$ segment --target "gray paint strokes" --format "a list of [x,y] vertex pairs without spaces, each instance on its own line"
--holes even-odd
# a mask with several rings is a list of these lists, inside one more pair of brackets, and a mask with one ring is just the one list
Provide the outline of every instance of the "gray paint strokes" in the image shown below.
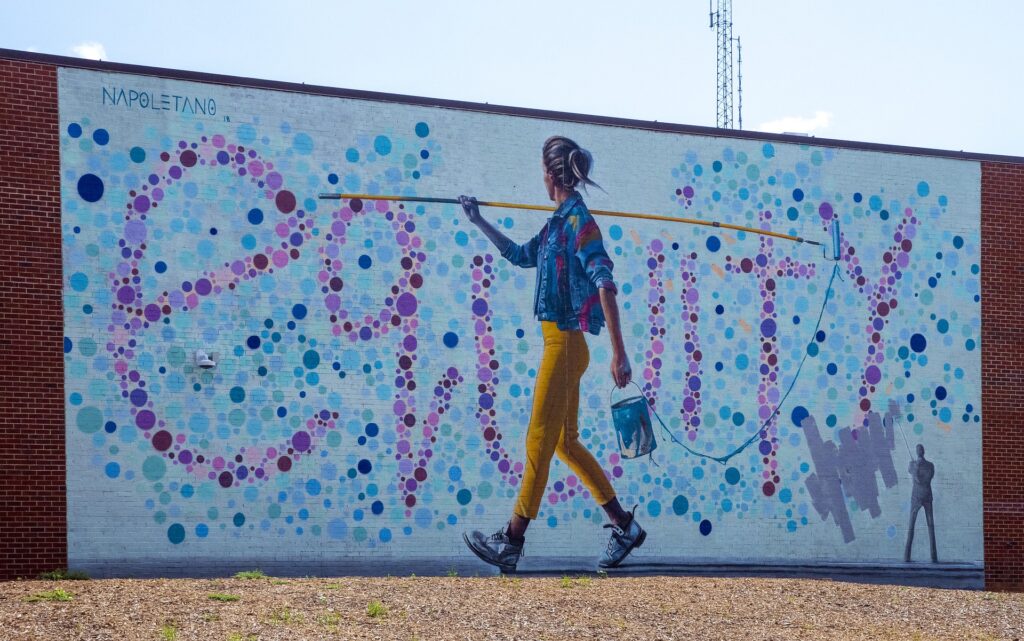
[[884,418],[873,412],[868,413],[866,427],[857,430],[842,428],[838,433],[838,445],[832,440],[824,440],[813,415],[807,416],[801,423],[815,469],[805,481],[813,506],[824,521],[830,517],[839,528],[846,544],[856,539],[847,505],[848,499],[853,499],[860,510],[867,511],[874,519],[881,515],[878,480],[879,475],[886,489],[898,485],[898,478],[892,457],[895,441],[893,419],[899,415],[899,404],[891,402]]

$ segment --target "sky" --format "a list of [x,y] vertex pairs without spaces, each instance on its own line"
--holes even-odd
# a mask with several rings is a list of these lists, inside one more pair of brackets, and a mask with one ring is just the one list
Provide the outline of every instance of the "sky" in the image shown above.
[[[715,126],[716,39],[708,24],[709,0],[656,0],[565,2],[550,0],[485,1],[423,0],[248,2],[177,0],[173,3],[143,3],[118,0],[5,2],[0,27],[0,47],[160,67],[374,91],[705,126]],[[741,38],[743,53],[743,129],[771,132],[803,132],[818,137],[997,154],[1024,156],[1024,127],[1016,121],[1024,97],[1018,41],[1024,20],[1024,3],[1017,0],[733,0],[733,35]]]

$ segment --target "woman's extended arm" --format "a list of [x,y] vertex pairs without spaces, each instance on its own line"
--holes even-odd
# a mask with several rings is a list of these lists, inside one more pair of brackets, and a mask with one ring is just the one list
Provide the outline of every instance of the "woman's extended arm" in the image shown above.
[[600,288],[599,292],[600,300],[606,322],[612,349],[611,370],[612,377],[618,387],[624,387],[629,383],[632,377],[631,367],[627,357],[621,333],[619,313],[615,290],[610,288]]
[[476,198],[464,196],[460,196],[459,200],[469,221],[476,225],[495,246],[503,257],[519,267],[536,267],[537,261],[537,252],[539,244],[540,233],[524,245],[519,245],[510,239],[488,221],[481,216]]

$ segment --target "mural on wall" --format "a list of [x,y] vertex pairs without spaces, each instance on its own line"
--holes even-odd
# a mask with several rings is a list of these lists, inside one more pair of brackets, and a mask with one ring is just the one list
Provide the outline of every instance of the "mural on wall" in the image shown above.
[[[125,545],[143,545],[154,557],[186,549],[209,553],[250,548],[456,554],[462,530],[504,522],[518,492],[540,342],[540,327],[532,317],[533,274],[513,267],[464,219],[460,206],[363,200],[321,201],[319,192],[452,196],[467,168],[458,119],[521,120],[390,104],[366,112],[366,102],[290,95],[263,115],[227,115],[231,96],[217,97],[215,113],[136,111],[104,100],[111,75],[61,70],[61,123],[71,558],[102,558],[104,543],[87,532],[124,509]],[[608,473],[625,504],[638,503],[651,548],[660,555],[899,560],[921,505],[932,527],[931,484],[905,442],[924,443],[933,459],[944,558],[981,561],[979,235],[977,169],[969,163],[893,156],[894,175],[874,153],[662,134],[664,153],[640,152],[658,213],[759,227],[829,241],[833,219],[842,225],[838,275],[827,297],[832,252],[746,232],[601,218],[605,246],[613,261],[633,375],[674,434],[700,457],[662,439],[653,460],[621,460],[608,406],[607,339],[594,340],[581,399],[580,438]],[[596,528],[605,518],[581,482],[562,463],[554,463],[536,529]],[[573,124],[573,136],[595,152],[597,174],[619,210],[643,207],[615,197],[614,145],[589,144],[608,129]],[[521,144],[525,180],[540,181],[537,160],[542,140],[566,124],[523,120],[542,134]],[[484,213],[521,243],[541,226],[537,215]],[[478,196],[495,189],[502,172],[474,169]],[[201,84],[159,81],[170,92],[193,95]],[[757,434],[751,446],[723,464],[714,459]],[[344,115],[326,130],[312,105]],[[198,367],[195,351],[209,353],[216,366]],[[275,93],[264,91],[251,104],[274,104]],[[112,493],[122,498],[112,507],[97,504]]]

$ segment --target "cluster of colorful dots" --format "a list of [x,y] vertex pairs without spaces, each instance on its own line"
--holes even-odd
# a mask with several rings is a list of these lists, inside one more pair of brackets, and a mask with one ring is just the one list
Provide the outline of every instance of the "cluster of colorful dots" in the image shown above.
[[[726,257],[725,271],[741,274],[753,274],[757,279],[759,296],[761,303],[759,313],[759,336],[761,348],[759,352],[758,420],[761,427],[758,451],[762,457],[763,471],[762,493],[768,497],[773,496],[781,480],[778,465],[778,424],[773,418],[777,416],[781,398],[781,376],[778,329],[779,315],[776,307],[778,284],[781,279],[812,278],[815,273],[815,264],[803,264],[787,256],[777,261],[774,257],[775,243],[770,236],[760,236],[759,251],[753,258],[747,257],[737,260],[730,256]],[[760,218],[763,229],[768,229],[772,219],[771,211],[761,211]]]
[[[858,405],[863,417],[859,424],[866,426],[867,413],[872,407],[870,398],[882,378],[881,366],[885,359],[883,330],[888,323],[890,313],[898,307],[897,285],[910,263],[910,255],[914,246],[913,239],[916,235],[918,220],[912,209],[908,207],[904,211],[904,215],[893,233],[893,244],[884,252],[880,275],[876,281],[870,282],[857,254],[855,247],[846,236],[842,240],[840,253],[846,272],[856,289],[868,299],[868,322],[865,329],[868,340],[860,386],[858,390],[859,401]],[[830,227],[834,214],[832,207],[827,203],[822,203],[818,211],[825,230]]]

